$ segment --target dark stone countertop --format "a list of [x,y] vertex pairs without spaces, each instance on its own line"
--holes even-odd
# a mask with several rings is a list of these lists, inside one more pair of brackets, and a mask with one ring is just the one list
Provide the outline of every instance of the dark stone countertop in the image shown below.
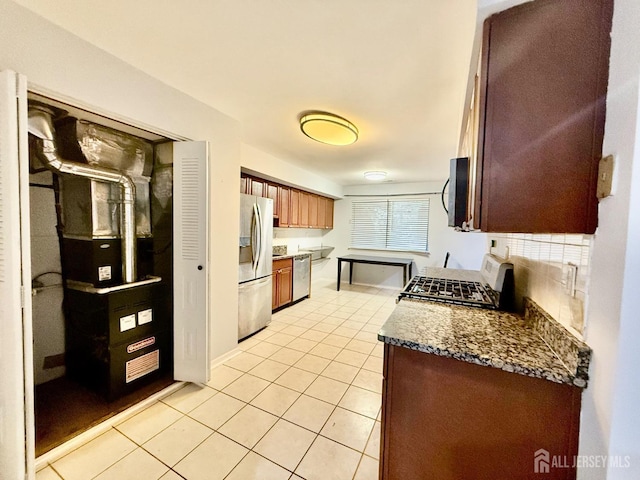
[[[565,383],[585,388],[588,380],[588,366],[591,350],[544,312],[530,299],[526,299],[526,317],[507,312],[407,299],[402,299],[379,332],[378,339],[389,344],[437,355],[560,383]],[[548,322],[555,322],[550,329]]]
[[299,256],[311,256],[311,254],[307,252],[298,252],[300,253],[290,254],[273,254],[272,256],[272,260],[287,259],[293,258]]

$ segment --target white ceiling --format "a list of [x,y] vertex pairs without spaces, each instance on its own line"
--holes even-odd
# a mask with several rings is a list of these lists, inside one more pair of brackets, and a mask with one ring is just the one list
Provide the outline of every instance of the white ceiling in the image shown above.
[[[71,32],[241,122],[244,142],[280,158],[325,176],[342,185],[362,184],[365,170],[386,170],[390,182],[440,181],[448,176],[448,159],[456,155],[475,27],[476,0],[138,0],[20,0],[16,1]],[[299,132],[298,116],[304,110],[325,110],[341,115],[357,125],[361,138],[352,146],[336,147],[314,142]]]

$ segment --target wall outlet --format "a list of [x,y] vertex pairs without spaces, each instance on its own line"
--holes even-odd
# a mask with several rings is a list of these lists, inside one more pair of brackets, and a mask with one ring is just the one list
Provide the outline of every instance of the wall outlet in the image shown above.
[[614,171],[614,157],[611,155],[602,158],[599,163],[597,187],[596,195],[599,200],[611,195],[612,190],[612,186]]
[[564,288],[565,293],[571,297],[575,297],[578,266],[569,262],[568,264],[563,267],[563,273],[562,284]]

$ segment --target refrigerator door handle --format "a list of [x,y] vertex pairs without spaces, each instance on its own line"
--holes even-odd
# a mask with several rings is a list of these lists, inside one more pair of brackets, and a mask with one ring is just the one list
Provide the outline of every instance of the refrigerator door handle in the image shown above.
[[255,203],[253,206],[253,212],[251,224],[251,237],[252,259],[252,268],[255,274],[257,267],[258,263],[259,247],[257,231],[258,227],[258,213],[257,206]]
[[264,249],[262,234],[263,236],[262,225],[262,220],[263,222],[260,206],[257,202],[255,206],[256,210],[258,230],[257,234],[258,242],[258,247],[257,249],[258,253],[256,261],[256,273],[259,268],[261,263],[264,256],[263,247]]

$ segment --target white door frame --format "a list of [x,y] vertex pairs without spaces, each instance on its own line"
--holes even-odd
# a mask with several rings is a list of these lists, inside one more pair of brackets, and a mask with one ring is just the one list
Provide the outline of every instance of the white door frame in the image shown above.
[[[0,471],[2,477],[31,480],[35,479],[35,443],[32,310],[31,294],[31,256],[29,184],[27,77],[8,71],[0,73],[0,96],[2,96],[0,114],[0,169],[8,170],[12,178],[20,180],[7,183],[9,193],[5,194],[0,183],[0,193],[11,198],[12,225],[19,225],[19,229],[8,227],[5,240],[4,228],[0,233],[0,237],[11,249],[8,256],[12,277],[4,285],[0,276],[0,339],[0,447]],[[114,120],[136,126],[129,120],[70,98],[61,96],[41,87],[30,85],[28,90]],[[189,381],[208,381],[209,369],[209,311],[207,307],[205,321],[207,334],[205,355],[199,355],[203,366],[200,376]],[[174,140],[184,140],[181,136],[175,135],[140,124],[140,128]],[[0,243],[0,260],[4,260],[1,250],[4,244]],[[210,269],[206,255],[206,273]],[[202,223],[208,226],[208,217]],[[208,199],[205,203],[208,216]],[[205,251],[208,252],[208,237]],[[10,141],[5,140],[5,134]],[[0,213],[5,213],[0,207]]]
[[10,71],[2,71],[0,75],[0,219],[1,226],[0,238],[0,372],[0,468],[3,478],[35,479],[35,439],[32,329],[30,230],[29,203],[29,172],[27,122],[27,78]]

